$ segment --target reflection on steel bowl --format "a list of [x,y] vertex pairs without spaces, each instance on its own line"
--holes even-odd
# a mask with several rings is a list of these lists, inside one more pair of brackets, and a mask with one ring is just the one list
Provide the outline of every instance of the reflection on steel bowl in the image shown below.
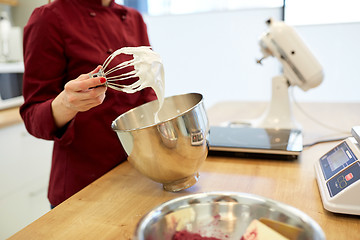
[[155,181],[163,184],[163,188],[168,191],[179,191],[194,185],[197,181],[199,176],[198,169],[207,157],[208,149],[206,138],[209,128],[207,115],[204,107],[202,95],[197,93],[189,93],[165,98],[164,103],[157,117],[155,115],[158,109],[158,101],[153,101],[140,106],[129,111],[121,115],[113,121],[112,127],[116,132],[128,156],[128,161],[140,172],[144,175]]
[[324,240],[325,236],[321,228],[317,223],[304,213],[295,208],[279,202],[258,196],[250,194],[234,192],[210,192],[187,195],[183,197],[179,197],[164,203],[155,208],[143,217],[138,224],[133,239],[138,240],[169,240],[173,239],[174,235],[179,232],[191,233],[206,239],[210,238],[228,240],[240,240],[251,223],[256,219],[266,219],[268,223],[281,225],[285,225],[297,230],[291,239],[306,240]]

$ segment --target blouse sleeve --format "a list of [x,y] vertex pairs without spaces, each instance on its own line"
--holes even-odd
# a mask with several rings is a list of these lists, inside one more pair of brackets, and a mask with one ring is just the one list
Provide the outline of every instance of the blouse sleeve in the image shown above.
[[20,113],[24,121],[26,127],[30,134],[36,137],[51,140],[55,139],[58,130],[55,124],[51,108],[51,103],[56,96],[63,90],[66,64],[66,59],[64,53],[64,46],[63,39],[61,35],[61,23],[56,15],[52,11],[45,7],[35,9],[24,29],[23,50],[24,48],[24,62],[25,68],[23,80],[23,94],[25,102],[20,108]]

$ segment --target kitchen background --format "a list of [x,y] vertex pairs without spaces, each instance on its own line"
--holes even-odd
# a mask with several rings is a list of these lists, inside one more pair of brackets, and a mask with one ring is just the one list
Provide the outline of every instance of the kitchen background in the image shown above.
[[[268,1],[250,1],[242,0],[243,5],[236,5],[234,1],[207,1],[149,0],[147,5],[137,5],[141,8],[145,8],[150,13],[144,13],[144,18],[147,24],[151,43],[155,51],[159,52],[163,59],[165,69],[166,85],[165,92],[166,96],[189,92],[201,92],[204,96],[207,109],[220,101],[269,101],[271,94],[271,78],[281,73],[281,67],[275,58],[269,58],[263,61],[263,65],[257,65],[254,61],[262,56],[258,44],[259,37],[267,28],[265,21],[270,17],[281,20],[284,15],[288,24],[292,24],[322,65],[325,76],[323,83],[317,88],[305,92],[295,87],[293,93],[296,101],[360,102],[359,62],[360,50],[358,46],[360,39],[360,19],[350,18],[353,9],[360,9],[355,0],[322,0],[312,1],[288,0],[285,13],[281,6],[284,2],[275,0],[271,5]],[[50,210],[46,196],[50,164],[52,143],[29,136],[22,123],[0,129],[0,239],[5,239]],[[0,11],[8,14],[12,25],[22,30],[34,8],[48,2],[47,0],[19,0],[15,6],[6,5],[13,0],[0,0]],[[21,74],[23,68],[21,63],[0,63],[0,74],[13,73]],[[19,42],[17,50],[21,50],[21,36],[20,39],[13,39],[14,43]],[[163,5],[152,7],[151,2]],[[124,1],[134,5],[135,0]],[[337,2],[348,8],[338,7]],[[254,7],[255,2],[260,3]],[[302,2],[300,6],[295,3]],[[252,2],[251,6],[246,4]]]

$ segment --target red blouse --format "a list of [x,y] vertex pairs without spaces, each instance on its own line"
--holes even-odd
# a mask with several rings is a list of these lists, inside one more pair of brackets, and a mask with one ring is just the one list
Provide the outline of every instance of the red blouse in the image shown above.
[[126,159],[126,155],[115,132],[111,128],[111,123],[116,117],[130,109],[156,98],[154,92],[148,88],[133,94],[128,94],[108,89],[106,93],[106,98],[102,104],[86,112],[81,112],[62,129],[57,129],[55,125],[51,110],[51,102],[63,89],[66,82],[76,78],[81,74],[88,73],[102,63],[113,51],[126,46],[149,46],[149,41],[146,26],[140,13],[133,9],[118,5],[112,2],[109,7],[103,7],[100,0],[57,0],[49,4],[35,9],[24,29],[24,61],[25,67],[23,87],[25,102],[20,108],[20,112],[28,131],[36,137],[54,141],[54,145],[48,195],[51,204],[55,206],[86,186],[107,172]]

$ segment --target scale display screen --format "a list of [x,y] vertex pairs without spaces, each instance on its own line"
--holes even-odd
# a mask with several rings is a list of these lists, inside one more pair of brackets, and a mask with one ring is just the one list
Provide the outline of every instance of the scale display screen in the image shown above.
[[349,160],[349,158],[346,154],[343,149],[339,149],[339,150],[333,153],[332,155],[328,156],[328,161],[331,171],[334,171],[340,167],[344,164]]
[[343,143],[339,145],[330,151],[321,158],[320,161],[321,168],[323,172],[326,181],[332,177],[340,171],[342,170],[357,160],[357,159],[350,149],[347,143],[343,141]]

